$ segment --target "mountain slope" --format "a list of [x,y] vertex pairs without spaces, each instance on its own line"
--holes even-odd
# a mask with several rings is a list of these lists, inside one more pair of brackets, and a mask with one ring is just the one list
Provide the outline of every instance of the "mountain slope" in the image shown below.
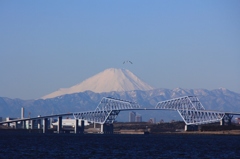
[[61,95],[82,92],[89,90],[96,93],[109,92],[116,91],[120,92],[121,91],[142,90],[144,91],[153,89],[153,87],[152,87],[146,83],[140,80],[138,77],[128,70],[124,69],[119,69],[111,68],[103,71],[94,76],[89,78],[81,83],[73,86],[69,88],[62,88],[50,94],[43,97],[42,98],[42,99],[53,98]]

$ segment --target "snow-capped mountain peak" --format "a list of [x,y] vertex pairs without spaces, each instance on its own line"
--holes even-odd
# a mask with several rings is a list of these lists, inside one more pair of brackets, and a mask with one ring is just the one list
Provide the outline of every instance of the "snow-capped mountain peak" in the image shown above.
[[89,90],[98,93],[115,91],[119,92],[120,91],[143,90],[145,90],[143,91],[155,89],[149,85],[141,80],[135,75],[130,71],[126,69],[121,69],[111,68],[103,71],[91,77],[80,83],[69,88],[62,88],[57,91],[54,92],[43,97],[41,98],[43,99],[52,98],[66,94],[70,94],[74,93],[83,92]]

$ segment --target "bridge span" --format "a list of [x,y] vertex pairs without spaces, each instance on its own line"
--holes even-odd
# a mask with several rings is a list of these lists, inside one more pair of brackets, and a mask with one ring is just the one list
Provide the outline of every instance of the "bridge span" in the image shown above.
[[[141,108],[139,104],[135,102],[133,102],[107,97],[102,98],[97,107],[94,111],[86,111],[69,113],[59,114],[55,115],[41,116],[30,118],[17,119],[8,121],[0,122],[0,125],[7,124],[8,126],[12,123],[22,122],[22,128],[25,128],[26,121],[38,121],[39,125],[40,123],[44,124],[37,127],[42,128],[44,133],[46,132],[49,126],[48,123],[49,118],[58,117],[58,122],[57,131],[59,134],[62,130],[62,116],[68,116],[73,115],[75,122],[75,133],[79,133],[79,128],[78,123],[81,119],[81,127],[84,132],[84,119],[91,123],[96,123],[101,124],[101,133],[103,133],[106,126],[113,123],[116,119],[118,115],[121,111],[142,110],[152,110],[156,111],[161,110],[168,110],[177,111],[185,123],[185,130],[188,130],[188,127],[192,125],[199,125],[218,122],[223,126],[226,122],[230,125],[233,115],[240,115],[240,113],[217,111],[204,110],[205,109],[196,96],[185,96],[183,97],[177,98],[169,100],[158,102],[154,108]],[[39,122],[41,120],[43,122]]]

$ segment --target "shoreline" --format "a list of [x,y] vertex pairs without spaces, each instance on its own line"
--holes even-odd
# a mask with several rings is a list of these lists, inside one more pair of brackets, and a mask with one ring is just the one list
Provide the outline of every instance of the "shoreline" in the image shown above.
[[[114,131],[114,133],[112,134],[103,134],[106,135],[154,135],[169,134],[173,134],[180,135],[178,134],[185,135],[240,135],[240,130],[234,130],[216,131],[184,131],[168,132],[170,131],[162,132],[155,132],[153,133],[149,132],[149,134],[144,134],[144,131],[138,131],[132,130],[134,131],[129,130],[128,131],[124,131],[124,133],[122,133],[118,131]],[[41,129],[0,129],[0,133],[11,133],[18,134],[16,133],[34,134],[44,134]],[[45,134],[57,134],[59,133],[53,133],[55,132],[50,130]],[[101,133],[89,133],[85,132],[84,135],[99,134]],[[64,132],[59,134],[74,134],[75,133],[70,133],[70,130],[69,132]],[[78,135],[80,134],[75,134]],[[83,135],[82,133],[81,135]],[[102,133],[101,135],[103,135]]]
[[194,131],[178,132],[164,132],[154,133],[152,133],[157,135],[158,134],[180,134],[189,135],[187,134],[191,135],[189,134],[205,135],[240,135],[240,130],[226,130],[224,131]]

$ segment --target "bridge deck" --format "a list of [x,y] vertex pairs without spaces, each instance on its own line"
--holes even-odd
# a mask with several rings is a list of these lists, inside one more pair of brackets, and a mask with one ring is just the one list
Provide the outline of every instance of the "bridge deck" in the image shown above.
[[66,113],[64,114],[60,114],[52,115],[42,116],[30,118],[17,119],[6,121],[0,122],[0,124],[9,123],[23,121],[30,120],[34,120],[48,118],[57,117],[62,116],[66,116],[74,114],[72,113]]
[[[0,122],[0,124],[9,123],[22,121],[31,120],[35,120],[39,119],[50,118],[62,116],[67,116],[75,114],[73,113],[66,113],[62,114],[58,114],[52,115],[42,116],[30,118],[17,119],[13,120],[5,121]],[[157,110],[162,110],[173,111],[175,110],[168,109],[164,109],[148,108],[136,108],[132,109],[122,109],[119,111],[136,111],[140,110],[138,111],[145,110],[152,110],[156,111]],[[230,115],[240,115],[240,113],[230,112],[214,111],[204,110],[200,110],[203,112],[219,112]],[[96,112],[94,111],[82,111],[85,112]]]
[[0,122],[0,124],[31,120],[36,120],[40,119],[57,117],[68,116],[72,115],[76,119],[82,119],[89,120],[94,122],[99,120],[100,123],[113,122],[116,118],[120,111],[132,111],[151,110],[155,111],[160,110],[165,110],[178,111],[178,112],[185,122],[187,124],[191,124],[199,122],[204,123],[210,121],[217,121],[222,119],[226,115],[240,115],[240,113],[206,110],[201,104],[197,97],[191,96],[182,97],[173,99],[165,101],[159,102],[155,108],[140,108],[140,105],[134,102],[125,101],[108,97],[104,97],[99,104],[95,110],[91,111],[87,111],[67,113],[61,114],[42,116],[38,116],[38,117],[18,119]]

